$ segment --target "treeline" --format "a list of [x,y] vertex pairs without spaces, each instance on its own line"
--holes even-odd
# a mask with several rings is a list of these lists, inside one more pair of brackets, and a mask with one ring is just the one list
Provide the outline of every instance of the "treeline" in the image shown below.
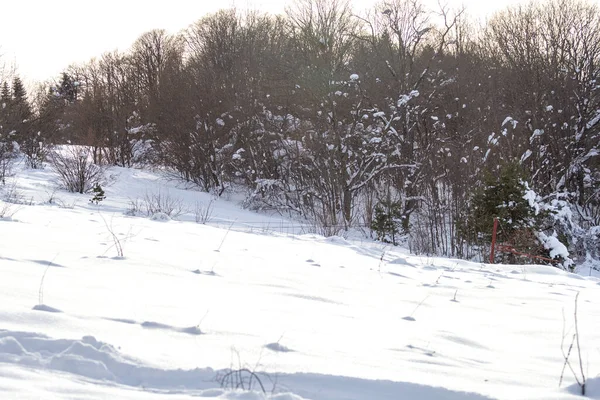
[[312,220],[327,235],[353,227],[373,230],[380,239],[396,242],[397,237],[407,237],[413,252],[471,258],[486,252],[493,217],[501,217],[501,240],[514,245],[527,244],[527,251],[556,258],[556,240],[565,245],[579,262],[600,257],[600,11],[595,4],[577,0],[552,0],[497,12],[485,26],[477,26],[461,11],[446,9],[429,11],[417,0],[385,0],[365,15],[357,15],[344,0],[297,0],[284,16],[226,10],[202,18],[176,36],[157,29],[142,35],[128,51],[107,53],[85,64],[67,68],[58,83],[28,99],[18,80],[2,86],[2,135],[7,145],[15,140],[33,168],[39,167],[51,145],[68,143],[89,146],[95,162],[128,167],[150,164],[218,196],[234,186],[248,189],[246,206],[295,213]]

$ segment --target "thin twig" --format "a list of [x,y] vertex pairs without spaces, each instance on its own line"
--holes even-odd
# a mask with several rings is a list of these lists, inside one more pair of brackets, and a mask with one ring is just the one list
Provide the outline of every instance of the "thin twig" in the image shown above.
[[46,274],[49,269],[52,265],[55,260],[58,257],[58,253],[47,265],[41,278],[38,293],[38,303],[39,305],[43,305],[43,288]]
[[236,220],[234,220],[229,226],[220,244],[216,250],[214,251],[219,252],[220,252],[220,249],[224,243],[230,231],[234,224],[235,224]]
[[578,298],[581,292],[578,292],[575,298],[574,318],[575,326],[575,335],[576,339],[580,370],[581,376],[581,384],[580,384],[582,392],[581,394],[585,397],[586,387],[586,378],[584,372],[583,364],[581,354],[580,337],[578,327],[578,317],[577,313],[578,305]]
[[121,243],[120,239],[118,237],[114,232],[114,230],[112,226],[112,218],[111,220],[111,224],[109,225],[108,223],[101,213],[99,211],[99,214],[103,221],[106,227],[106,228],[112,237],[115,249],[116,249],[118,257],[124,257],[123,249]]

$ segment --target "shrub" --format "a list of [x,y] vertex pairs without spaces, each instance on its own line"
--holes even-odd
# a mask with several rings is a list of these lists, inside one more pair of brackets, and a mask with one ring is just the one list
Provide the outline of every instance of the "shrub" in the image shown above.
[[138,199],[130,200],[128,209],[126,212],[127,215],[135,216],[141,214],[151,217],[155,215],[160,219],[162,214],[168,218],[175,218],[183,214],[187,211],[183,202],[180,198],[171,197],[168,192],[164,193],[160,191],[153,193],[146,193],[143,199]]
[[92,162],[91,151],[85,147],[79,147],[71,146],[51,153],[50,161],[54,169],[58,174],[61,182],[66,189],[71,192],[84,193],[88,192],[91,188],[100,183],[104,178],[104,169]]
[[20,150],[25,156],[25,162],[26,166],[32,169],[39,169],[43,168],[48,155],[51,150],[51,146],[46,143],[40,136],[40,132],[29,135],[25,140],[20,143]]
[[212,219],[213,207],[214,200],[211,199],[207,205],[205,205],[202,203],[196,203],[195,212],[195,220],[197,223],[206,224]]

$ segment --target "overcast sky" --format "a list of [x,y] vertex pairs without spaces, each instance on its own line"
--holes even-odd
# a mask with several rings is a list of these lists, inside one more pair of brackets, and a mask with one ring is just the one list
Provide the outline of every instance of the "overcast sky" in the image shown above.
[[[282,13],[288,0],[101,0],[3,0],[0,4],[0,13],[3,17],[0,23],[0,62],[16,66],[18,73],[29,83],[54,78],[71,63],[84,62],[107,51],[118,49],[126,50],[140,34],[152,29],[162,28],[172,33],[178,32],[205,14],[232,5],[242,8],[249,6],[273,13]],[[483,19],[492,12],[512,4],[522,3],[526,0],[445,0],[451,6],[465,5],[471,15]],[[377,0],[353,0],[356,10],[371,8]],[[423,0],[427,4],[435,5],[437,0]]]

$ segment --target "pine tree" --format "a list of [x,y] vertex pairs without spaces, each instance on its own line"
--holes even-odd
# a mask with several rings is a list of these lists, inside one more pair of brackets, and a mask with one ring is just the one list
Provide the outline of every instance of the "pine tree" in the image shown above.
[[0,91],[0,184],[5,184],[5,178],[9,171],[13,162],[13,155],[14,157],[12,141],[9,128],[9,113],[12,100],[8,83],[5,80]]
[[32,112],[31,107],[27,98],[27,93],[22,81],[18,76],[14,76],[12,83],[12,96],[9,111],[9,128],[13,133],[12,138],[19,144],[22,151],[24,151],[28,158],[28,165],[37,169],[42,163],[38,149],[40,146],[40,140],[33,129],[32,122]]
[[13,79],[12,86],[12,98],[16,101],[26,101],[27,94],[21,79],[17,76],[16,75]]
[[21,80],[18,76],[13,79],[12,86],[12,94],[6,82],[3,84],[0,95],[2,106],[2,123],[4,132],[10,135],[11,139],[20,142],[28,130],[29,126],[29,120],[31,116],[31,108],[28,102],[25,89]]
[[94,192],[94,197],[89,201],[93,203],[97,205],[103,200],[106,198],[104,190],[103,190],[99,184],[95,184],[92,190],[93,194]]
[[371,226],[371,230],[376,233],[378,240],[396,245],[397,245],[397,236],[400,232],[402,217],[401,203],[399,202],[385,201],[378,204],[375,209],[375,214]]
[[2,126],[5,133],[8,129],[7,125],[9,118],[8,117],[12,102],[11,92],[8,84],[5,80],[2,85],[0,92],[0,126]]
[[14,117],[17,124],[22,124],[24,120],[28,120],[31,116],[32,112],[27,98],[27,94],[23,84],[20,78],[17,76],[13,79],[12,88],[12,105]]
[[5,81],[4,83],[3,81],[2,87],[0,91],[0,105],[3,108],[7,107],[11,100],[11,93],[10,88],[8,84],[9,83]]
[[63,99],[68,103],[72,103],[76,101],[78,96],[78,91],[76,83],[70,75],[65,72],[62,73],[61,81],[57,89],[60,96]]
[[35,131],[40,132],[44,138],[52,143],[60,140],[61,139],[58,135],[64,110],[64,103],[63,105],[54,87],[50,87],[47,92],[43,97],[39,105],[38,113],[35,123]]

